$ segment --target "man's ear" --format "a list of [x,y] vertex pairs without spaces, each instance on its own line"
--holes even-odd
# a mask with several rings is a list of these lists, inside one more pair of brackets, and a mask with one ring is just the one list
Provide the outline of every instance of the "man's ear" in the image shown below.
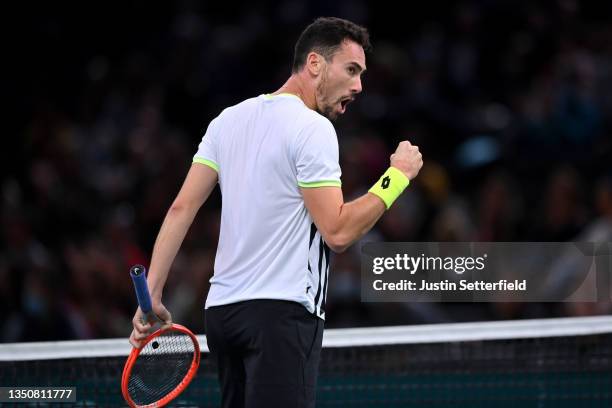
[[318,76],[321,72],[323,68],[325,62],[323,56],[315,52],[311,52],[307,55],[306,62],[306,67],[309,73],[314,76]]

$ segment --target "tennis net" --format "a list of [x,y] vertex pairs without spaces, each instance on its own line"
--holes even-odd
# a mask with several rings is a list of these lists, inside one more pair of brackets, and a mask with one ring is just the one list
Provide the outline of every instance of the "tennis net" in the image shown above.
[[[612,407],[612,316],[591,317],[365,328],[327,330],[325,334],[317,395],[317,407],[516,407]],[[103,407],[126,406],[121,397],[120,384],[122,368],[130,349],[126,339],[0,344],[0,386],[69,386],[77,388],[77,407]],[[216,377],[216,365],[207,352],[205,336],[198,336],[204,353],[198,374],[188,389],[175,400],[171,406],[184,407],[220,407],[219,386]],[[26,406],[60,406],[51,404],[30,405]]]

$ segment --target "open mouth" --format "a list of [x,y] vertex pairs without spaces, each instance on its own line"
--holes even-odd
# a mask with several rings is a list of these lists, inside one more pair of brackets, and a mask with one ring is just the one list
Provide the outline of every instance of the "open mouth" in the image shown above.
[[341,100],[340,101],[341,108],[344,113],[345,110],[347,105],[354,100],[353,98],[349,97],[345,98],[344,98]]

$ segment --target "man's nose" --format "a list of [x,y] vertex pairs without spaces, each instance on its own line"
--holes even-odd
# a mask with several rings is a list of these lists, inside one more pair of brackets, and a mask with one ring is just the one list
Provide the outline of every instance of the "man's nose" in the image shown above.
[[351,93],[356,94],[360,93],[362,92],[362,88],[361,77],[359,76],[358,75],[352,85],[351,89]]

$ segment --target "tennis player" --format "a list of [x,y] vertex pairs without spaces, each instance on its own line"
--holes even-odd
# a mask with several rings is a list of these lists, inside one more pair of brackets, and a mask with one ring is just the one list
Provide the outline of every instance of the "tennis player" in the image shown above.
[[[339,18],[318,18],[303,31],[296,44],[291,76],[278,91],[249,99],[226,109],[209,124],[181,190],[167,213],[154,247],[148,279],[154,311],[167,325],[172,318],[160,300],[171,264],[198,210],[218,183],[223,194],[220,235],[211,285],[205,307],[206,334],[209,348],[218,361],[223,408],[250,407],[274,408],[314,407],[317,372],[321,349],[331,251],[342,252],[370,229],[418,173],[422,165],[421,152],[407,141],[401,142],[390,158],[390,167],[366,194],[347,204],[343,200],[337,136],[331,122],[345,112],[347,106],[362,91],[361,76],[366,70],[365,51],[370,48],[368,31],[363,27]],[[149,332],[150,324],[141,324],[142,313],[138,309],[133,320],[134,328],[130,340],[135,347]]]

